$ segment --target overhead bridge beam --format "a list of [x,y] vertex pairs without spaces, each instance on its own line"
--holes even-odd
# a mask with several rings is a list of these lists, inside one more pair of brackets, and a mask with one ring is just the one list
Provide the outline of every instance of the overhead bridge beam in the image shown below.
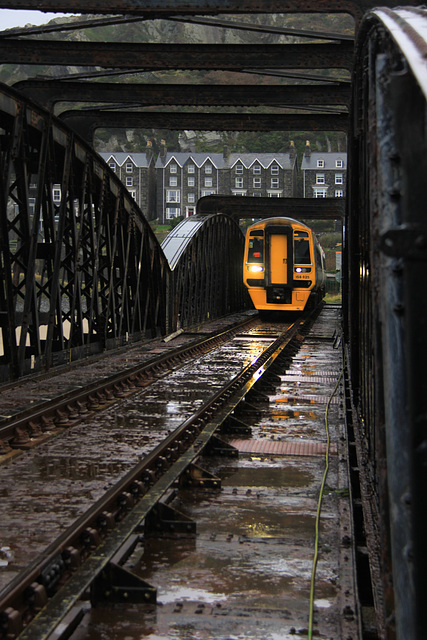
[[236,219],[267,218],[281,216],[291,217],[300,220],[326,219],[343,220],[345,213],[345,200],[338,198],[263,198],[232,196],[219,196],[207,196],[200,199],[197,204],[197,215],[207,215],[219,213],[224,213]]
[[[183,14],[195,15],[199,14],[212,15],[230,13],[234,14],[265,13],[327,13],[344,12],[358,17],[379,4],[374,0],[262,0],[247,0],[243,3],[239,0],[175,0],[172,7],[170,0],[109,0],[107,4],[98,0],[73,0],[72,11],[76,13],[103,14],[120,14],[139,15],[152,18]],[[1,4],[2,8],[21,9],[30,9],[53,12],[70,12],[70,0],[4,0]],[[397,6],[398,2],[392,3],[385,1],[382,6]],[[413,4],[411,1],[404,4]]]
[[294,69],[339,68],[352,69],[354,47],[352,42],[318,44],[228,45],[194,44],[142,44],[115,42],[88,42],[12,39],[0,39],[0,59],[3,64],[19,64],[52,65],[112,68],[119,69],[137,69],[147,71],[171,69],[176,70],[189,70],[200,69],[242,71],[248,68],[257,69]]
[[283,114],[279,113],[265,114],[252,113],[248,114],[224,113],[156,112],[136,112],[92,110],[71,110],[62,113],[59,118],[92,144],[94,131],[99,128],[127,128],[184,130],[209,131],[348,131],[348,116],[344,114]]
[[271,106],[316,105],[348,105],[350,97],[350,86],[346,84],[292,85],[262,85],[261,91],[259,84],[247,85],[153,84],[130,83],[118,85],[114,83],[60,82],[53,80],[27,80],[15,84],[14,89],[51,110],[56,102],[96,102],[130,104],[142,106],[157,105],[173,106],[178,105],[215,106],[250,106],[267,105]]

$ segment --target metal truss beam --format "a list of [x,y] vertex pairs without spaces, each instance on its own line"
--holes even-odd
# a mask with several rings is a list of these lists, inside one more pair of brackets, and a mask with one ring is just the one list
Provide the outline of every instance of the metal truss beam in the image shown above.
[[0,60],[4,63],[17,64],[52,65],[112,68],[119,69],[140,69],[145,71],[164,70],[219,70],[242,71],[247,68],[258,69],[294,69],[339,68],[352,69],[354,46],[352,42],[316,44],[251,45],[171,44],[143,44],[108,42],[84,42],[37,40],[37,47],[34,40],[14,39],[0,39]]
[[134,112],[91,110],[83,111],[71,110],[61,114],[60,118],[89,142],[92,142],[94,131],[98,128],[128,128],[159,129],[211,131],[341,131],[347,131],[348,125],[348,116],[344,114],[285,114],[277,113],[271,114],[199,113],[165,112]]
[[206,196],[199,200],[197,206],[197,214],[201,216],[217,213],[224,213],[236,219],[259,218],[265,218],[279,216],[284,216],[307,220],[324,219],[343,220],[345,212],[345,200],[336,198],[263,198],[224,196]]
[[[209,220],[205,219],[197,241],[197,251],[188,256],[183,252],[183,263],[192,265],[192,279],[187,280],[186,269],[177,264],[173,274],[167,260],[147,220],[123,184],[94,151],[51,114],[3,85],[0,89],[0,342],[0,380],[17,378],[34,370],[39,371],[148,336],[164,335],[177,329],[178,311],[175,295],[181,285],[198,296],[184,296],[179,304],[180,314],[189,326],[204,318],[242,309],[244,286],[238,274],[236,256],[242,255],[242,233],[230,219],[222,225],[215,224],[218,235],[209,233]],[[224,252],[215,251],[213,237]]]
[[350,97],[350,88],[348,84],[290,85],[264,85],[260,88],[259,84],[245,85],[207,85],[185,84],[139,84],[133,83],[121,84],[118,97],[118,85],[114,83],[64,82],[41,80],[28,80],[17,83],[14,87],[28,97],[51,110],[56,102],[82,102],[96,102],[129,104],[141,106],[158,105],[173,106],[177,105],[230,106],[250,106],[267,105],[271,106],[316,105],[348,105]]
[[[200,14],[211,15],[231,13],[236,14],[247,13],[330,13],[343,12],[358,16],[378,5],[374,0],[265,0],[261,2],[257,0],[247,0],[243,3],[239,0],[176,0],[172,3],[168,0],[110,0],[104,3],[97,0],[73,0],[72,11],[76,13],[105,14],[119,14],[160,16],[185,14],[194,15]],[[70,0],[2,0],[0,7],[15,9],[32,9],[53,12],[70,12]],[[399,2],[382,2],[383,6],[397,6]],[[409,2],[404,2],[408,5],[417,3]]]

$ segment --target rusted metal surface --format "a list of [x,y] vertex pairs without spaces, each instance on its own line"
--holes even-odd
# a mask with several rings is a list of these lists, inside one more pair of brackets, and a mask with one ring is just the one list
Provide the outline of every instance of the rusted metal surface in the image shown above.
[[[377,6],[374,0],[284,0],[245,0],[244,6],[236,0],[180,0],[172,4],[167,0],[109,0],[107,5],[99,0],[80,0],[73,3],[73,11],[77,13],[87,13],[98,14],[111,13],[161,17],[183,13],[190,15],[202,14],[247,13],[290,13],[294,12],[303,13],[344,12],[360,17],[364,12]],[[70,10],[69,3],[65,0],[4,0],[1,4],[2,8],[23,9],[36,9],[44,11],[65,12]],[[383,6],[397,6],[397,2],[384,2]],[[416,4],[410,2],[406,4]]]
[[187,113],[175,111],[165,112],[140,112],[93,110],[88,109],[83,112],[76,110],[67,111],[60,114],[60,119],[85,139],[91,143],[95,129],[103,127],[112,128],[152,128],[163,129],[209,131],[213,130],[220,131],[293,131],[297,130],[310,131],[346,131],[348,127],[348,116],[340,114],[326,114],[322,113],[310,114],[277,113],[266,114],[252,113],[248,114],[222,113]]
[[[193,416],[186,420],[139,464],[122,479],[115,488],[108,491],[102,498],[96,508],[92,508],[77,520],[76,526],[65,531],[58,540],[57,546],[52,545],[23,573],[24,585],[34,582],[37,571],[53,562],[59,553],[69,553],[71,547],[75,548],[81,558],[90,553],[83,541],[92,530],[90,546],[97,546],[97,537],[104,538],[105,532],[99,526],[97,512],[110,513],[112,518],[119,522],[120,541],[113,532],[114,544],[106,537],[103,549],[89,560],[89,570],[86,564],[76,571],[64,590],[69,594],[53,598],[53,621],[52,612],[48,615],[40,614],[35,624],[39,632],[38,638],[45,637],[47,627],[53,631],[59,608],[65,613],[88,586],[89,574],[92,581],[113,555],[117,555],[120,547],[152,506],[153,497],[148,496],[152,487],[156,502],[175,479],[168,472],[177,467],[174,473],[183,474],[193,458],[202,452],[212,434],[259,379],[262,374],[283,354],[293,335],[303,328],[302,324],[295,323],[288,334],[279,337],[266,349],[258,342],[256,333],[246,349],[253,354],[241,354],[248,363],[237,378],[226,376],[227,383],[219,381],[225,377],[220,373],[216,384],[218,391],[212,395],[213,387],[209,390],[205,389],[204,396],[209,393],[209,398]],[[2,593],[3,613],[12,607],[20,611],[25,607],[25,593],[21,591],[24,601],[19,605],[17,577]],[[34,630],[32,625],[21,637],[34,637]],[[150,450],[157,435],[152,431]],[[107,439],[101,455],[107,456]],[[237,344],[239,351],[244,347],[241,339]],[[60,446],[65,454],[67,447],[64,441]],[[136,501],[136,508],[129,511],[132,501]],[[272,331],[269,343],[277,332]],[[234,368],[240,369],[241,365],[233,363]],[[87,456],[90,446],[89,442],[85,452]],[[136,492],[132,489],[134,485],[140,488]],[[199,385],[196,378],[192,386]],[[247,342],[252,336],[248,331]],[[61,491],[60,486],[56,484],[56,490]],[[179,455],[183,450],[189,454]],[[123,500],[129,494],[129,501]],[[189,385],[188,378],[183,384]],[[160,385],[167,388],[165,382]],[[184,390],[181,383],[181,395]],[[183,437],[188,431],[188,437]]]
[[343,199],[327,198],[308,199],[304,198],[255,198],[243,196],[238,198],[227,196],[207,196],[200,199],[197,204],[197,215],[204,215],[219,212],[227,213],[227,215],[238,218],[265,218],[280,215],[285,215],[299,220],[322,219],[342,219],[345,214],[345,203]]
[[367,15],[361,25],[356,52],[354,87],[354,111],[349,158],[350,179],[347,248],[348,289],[345,300],[347,346],[350,365],[355,447],[359,466],[365,470],[361,483],[363,506],[369,523],[367,541],[369,548],[381,637],[415,640],[425,634],[424,611],[427,596],[425,576],[427,571],[425,514],[427,507],[425,442],[427,406],[426,378],[420,368],[427,358],[426,325],[426,297],[423,292],[427,271],[423,175],[426,170],[427,144],[425,130],[426,86],[425,37],[427,21],[425,8],[417,9],[377,10]]
[[[120,88],[120,103],[140,106],[155,105],[168,106],[179,105],[246,106],[262,105],[277,106],[348,105],[350,97],[350,86],[344,85],[332,86],[328,84],[307,87],[302,85],[263,85],[261,92],[258,85],[239,85],[167,84],[133,84],[122,84]],[[42,80],[27,80],[15,84],[14,88],[50,110],[58,101],[78,102],[84,94],[85,102],[101,102],[118,104],[118,91],[116,83],[61,82]]]
[[[239,459],[215,457],[202,459],[204,468],[221,480],[221,491],[181,488],[178,494],[170,496],[168,504],[197,524],[197,536],[186,536],[161,527],[146,528],[141,546],[136,547],[126,566],[142,579],[157,588],[157,605],[135,609],[124,604],[113,610],[107,599],[85,614],[79,638],[97,640],[114,631],[119,640],[136,635],[141,638],[174,636],[179,639],[202,636],[225,638],[236,636],[245,639],[306,637],[308,632],[309,585],[313,554],[313,538],[316,501],[324,460],[316,455],[306,457],[278,454],[242,454]],[[335,406],[330,416],[331,437],[340,447],[340,456],[332,456],[327,483],[328,489],[322,505],[320,545],[321,552],[317,572],[314,609],[314,637],[359,639],[363,637],[358,620],[359,606],[354,579],[353,534],[350,512],[349,492],[340,408]],[[324,407],[299,405],[292,416],[281,410],[280,398],[288,392],[279,382],[268,403],[260,404],[245,413],[246,420],[252,425],[253,432],[249,442],[261,436],[267,441],[302,441],[313,438],[320,444],[324,441]],[[325,362],[339,374],[342,359],[333,339],[328,343],[303,345],[290,366],[291,371],[303,367],[320,372],[318,365]],[[329,381],[318,388],[332,393],[334,384]],[[328,314],[320,321],[332,325],[332,318]]]
[[98,43],[63,41],[37,40],[37,47],[34,46],[34,40],[12,39],[0,40],[0,59],[3,63],[49,65],[74,65],[86,67],[91,66],[120,69],[143,69],[149,71],[171,69],[207,69],[241,71],[247,68],[259,69],[266,68],[292,68],[297,69],[320,68],[343,68],[351,71],[354,46],[352,42],[329,44],[256,44],[248,45],[174,44],[145,43],[137,44],[132,43],[104,42]]
[[[209,326],[217,326],[215,330],[200,337],[181,333],[173,344],[158,340],[148,341],[142,346],[129,347],[103,357],[96,357],[82,365],[76,364],[54,374],[34,376],[0,388],[0,439],[6,452],[0,456],[0,464],[9,453],[31,449],[50,438],[60,430],[74,424],[85,416],[117,398],[126,397],[138,388],[144,388],[166,374],[169,370],[177,368],[196,355],[202,355],[228,340],[244,326],[253,322],[253,313],[235,315]],[[209,327],[206,323],[203,330],[208,332]]]

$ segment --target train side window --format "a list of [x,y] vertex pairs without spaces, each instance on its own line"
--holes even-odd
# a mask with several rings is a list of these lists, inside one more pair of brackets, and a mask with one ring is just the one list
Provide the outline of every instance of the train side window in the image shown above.
[[310,253],[310,248],[309,244],[308,233],[300,231],[295,233],[294,242],[294,264],[311,264]]
[[254,263],[263,263],[263,237],[250,237],[248,244],[248,253],[247,262]]

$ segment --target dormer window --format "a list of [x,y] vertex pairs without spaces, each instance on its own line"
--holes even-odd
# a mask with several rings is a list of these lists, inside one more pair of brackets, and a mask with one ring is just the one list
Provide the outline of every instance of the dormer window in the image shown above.
[[205,173],[208,174],[212,174],[212,165],[210,164],[206,164],[205,167]]
[[133,163],[129,162],[126,165],[126,173],[132,173],[133,171],[133,167],[134,167]]
[[253,174],[256,175],[261,175],[261,166],[257,164],[256,163],[253,167]]
[[279,175],[279,166],[276,164],[275,164],[271,166],[271,175]]
[[337,159],[336,162],[336,167],[339,168],[343,168],[343,160],[341,159]]
[[318,159],[317,162],[317,167],[320,168],[324,168],[325,164],[325,163],[324,159]]
[[170,173],[177,173],[177,165],[175,164],[170,164]]
[[235,173],[238,175],[242,175],[243,173],[243,165],[241,164],[237,164],[235,168]]

